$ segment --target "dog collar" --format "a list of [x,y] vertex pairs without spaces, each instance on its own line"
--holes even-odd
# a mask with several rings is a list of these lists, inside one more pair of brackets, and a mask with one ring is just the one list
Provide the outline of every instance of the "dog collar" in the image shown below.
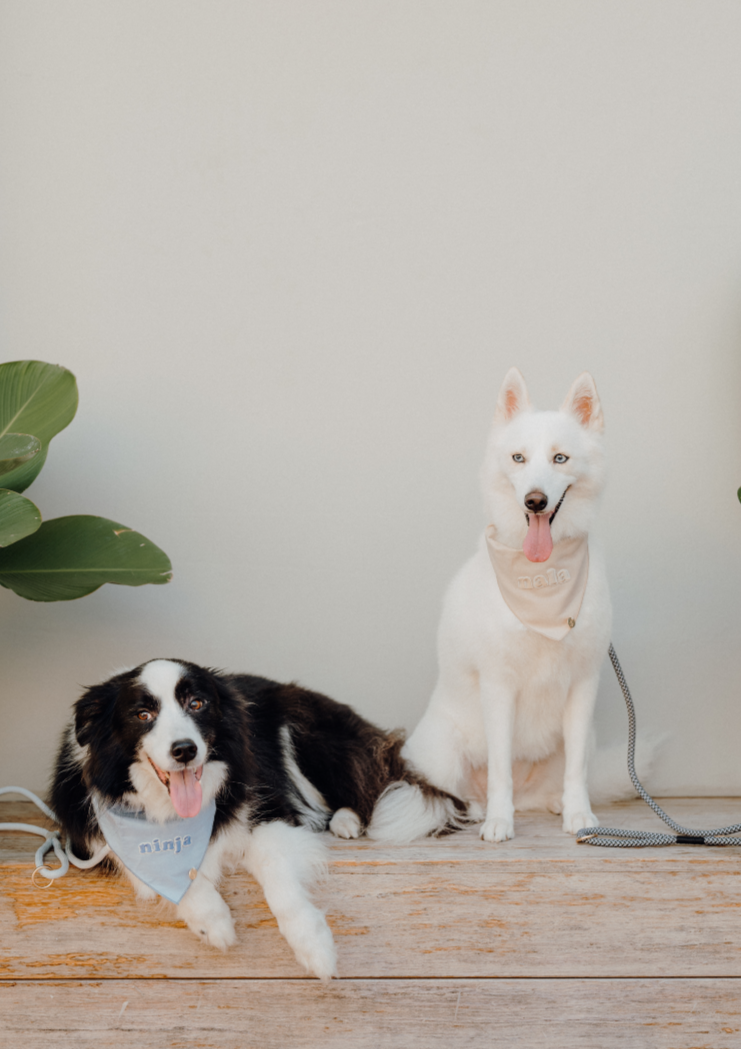
[[497,540],[495,527],[491,524],[486,531],[487,548],[501,594],[508,607],[525,626],[552,640],[561,640],[575,627],[581,607],[588,577],[589,565],[588,543],[586,537],[564,539],[554,544],[550,557],[542,564],[529,561],[522,550],[506,546]]
[[195,877],[202,862],[211,837],[216,809],[215,799],[203,807],[197,816],[158,823],[148,820],[143,812],[133,812],[117,806],[105,806],[94,797],[93,806],[101,831],[112,851],[130,872],[159,894],[174,903],[179,903]]

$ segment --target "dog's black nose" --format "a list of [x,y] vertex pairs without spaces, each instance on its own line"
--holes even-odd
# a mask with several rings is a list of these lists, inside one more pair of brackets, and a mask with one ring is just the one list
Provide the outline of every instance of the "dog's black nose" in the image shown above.
[[545,510],[548,504],[548,499],[546,495],[539,491],[531,491],[525,498],[525,505],[527,509],[534,513],[539,513]]
[[197,754],[197,746],[191,739],[182,739],[174,742],[171,747],[171,755],[177,762],[185,764],[192,760]]

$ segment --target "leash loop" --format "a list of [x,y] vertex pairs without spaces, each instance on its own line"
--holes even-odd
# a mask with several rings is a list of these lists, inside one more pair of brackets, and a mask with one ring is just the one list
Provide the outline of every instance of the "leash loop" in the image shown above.
[[[36,888],[47,888],[56,880],[64,876],[69,869],[71,863],[78,868],[85,869],[98,865],[110,851],[110,847],[106,844],[96,851],[90,860],[82,860],[76,857],[69,846],[62,846],[58,830],[49,830],[36,825],[21,823],[0,823],[0,831],[17,831],[36,834],[46,838],[36,851],[34,860],[36,867],[32,875],[32,882]],[[51,820],[58,823],[56,815],[37,795],[25,788],[14,786],[0,788],[0,796],[9,793],[22,795],[32,802]],[[50,868],[45,865],[45,856],[52,849],[60,863],[58,867]],[[36,875],[50,878],[49,884],[45,886],[37,884]]]
[[43,867],[37,867],[34,871],[31,877],[31,881],[35,888],[46,889],[50,887],[53,883],[55,879],[50,876],[48,883],[45,885],[37,883],[36,878],[37,874],[45,872]]
[[713,846],[741,845],[741,840],[733,836],[741,833],[741,823],[710,830],[701,830],[684,827],[672,819],[647,792],[641,783],[635,769],[636,719],[632,697],[612,642],[609,648],[609,656],[626,704],[629,725],[628,738],[628,772],[638,795],[675,833],[670,834],[610,827],[583,828],[577,832],[576,840],[578,844],[623,848],[685,844]]

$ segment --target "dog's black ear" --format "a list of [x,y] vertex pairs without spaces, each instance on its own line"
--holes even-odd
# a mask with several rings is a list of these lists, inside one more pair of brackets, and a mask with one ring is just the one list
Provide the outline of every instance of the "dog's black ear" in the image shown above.
[[115,703],[119,688],[111,681],[88,688],[75,705],[75,731],[77,742],[82,746],[88,745],[94,737],[98,728],[108,721],[108,717]]

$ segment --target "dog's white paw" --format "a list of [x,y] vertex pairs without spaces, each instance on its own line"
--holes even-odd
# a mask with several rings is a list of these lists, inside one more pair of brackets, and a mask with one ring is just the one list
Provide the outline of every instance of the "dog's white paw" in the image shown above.
[[480,837],[484,840],[490,842],[499,842],[514,838],[514,831],[513,820],[500,817],[498,818],[487,818],[480,830]]
[[579,811],[565,810],[563,818],[563,830],[568,833],[575,834],[580,830],[584,828],[591,828],[599,825],[599,821],[595,815],[588,809]]
[[313,972],[317,977],[325,983],[337,975],[337,952],[331,931],[326,924],[316,941],[307,949],[297,954],[297,959],[309,972]]
[[233,920],[228,906],[213,886],[202,879],[199,893],[192,890],[198,885],[195,882],[178,907],[178,915],[201,940],[221,950],[225,950],[236,942],[236,934]]
[[232,916],[228,913],[203,924],[206,926],[198,932],[208,944],[224,951],[235,944],[237,938]]
[[293,949],[298,962],[307,970],[326,983],[337,974],[337,952],[331,931],[322,913],[313,907],[303,909],[301,914],[292,918],[290,922],[283,925],[282,930],[287,941]]
[[336,836],[347,839],[355,839],[359,837],[361,832],[361,823],[360,819],[355,811],[347,807],[336,810],[329,823],[329,830]]

